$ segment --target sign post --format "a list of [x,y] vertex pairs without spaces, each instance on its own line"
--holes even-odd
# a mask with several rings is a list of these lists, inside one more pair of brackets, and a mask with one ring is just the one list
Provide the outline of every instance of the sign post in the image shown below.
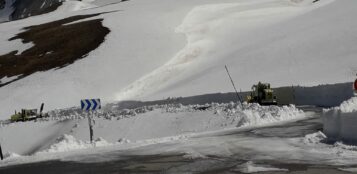
[[[357,77],[355,81],[353,84],[354,92],[357,97]],[[357,74],[356,73],[356,75],[357,75]]]
[[95,111],[99,109],[101,109],[101,104],[100,99],[85,99],[81,100],[81,108],[82,110],[87,112],[88,121],[89,125],[90,139],[91,144],[93,141],[93,111]]
[[242,109],[243,109],[243,100],[240,95],[239,95],[234,83],[234,82],[230,74],[227,66],[225,64],[225,68],[228,75],[230,79],[236,94],[239,101],[240,101]]
[[2,161],[3,159],[3,155],[1,145],[0,143],[0,157]]

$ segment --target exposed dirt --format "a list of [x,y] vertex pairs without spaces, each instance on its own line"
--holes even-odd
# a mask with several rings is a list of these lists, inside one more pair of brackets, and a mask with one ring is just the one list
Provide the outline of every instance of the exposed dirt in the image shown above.
[[[91,51],[97,48],[104,40],[106,36],[110,31],[110,30],[102,25],[102,19],[97,19],[69,24],[70,23],[83,19],[100,15],[98,14],[94,14],[90,15],[85,15],[75,16],[52,22],[44,24],[26,27],[24,32],[20,33],[16,36],[8,40],[22,39],[23,43],[33,42],[34,46],[18,55],[16,50],[5,55],[0,56],[0,79],[4,77],[19,76],[19,78],[14,80],[15,81],[39,71],[46,71],[55,68],[61,68],[73,63],[75,61],[84,57]],[[0,87],[12,82],[0,84]]]

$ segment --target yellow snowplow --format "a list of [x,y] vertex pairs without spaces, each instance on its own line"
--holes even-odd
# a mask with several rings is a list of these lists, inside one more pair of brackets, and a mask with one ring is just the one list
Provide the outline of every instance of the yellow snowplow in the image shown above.
[[11,116],[11,122],[26,121],[28,121],[33,120],[37,118],[37,109],[22,109],[21,112],[15,113],[15,114]]
[[39,114],[38,112],[37,114],[37,109],[21,109],[21,112],[16,112],[15,110],[15,114],[11,116],[10,120],[11,122],[28,121],[34,120],[42,117],[42,113],[44,105],[43,103],[42,103]]
[[247,102],[250,103],[258,103],[261,105],[277,105],[277,98],[274,94],[274,90],[271,88],[269,83],[263,83],[259,82],[257,85],[253,85],[251,94],[247,96]]

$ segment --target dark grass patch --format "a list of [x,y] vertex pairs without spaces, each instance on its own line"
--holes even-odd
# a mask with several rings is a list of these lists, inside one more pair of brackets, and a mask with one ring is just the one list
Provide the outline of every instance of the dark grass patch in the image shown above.
[[[91,51],[95,49],[104,41],[105,37],[110,31],[110,30],[102,25],[103,19],[96,19],[70,24],[69,23],[83,19],[100,15],[98,14],[94,14],[90,15],[85,15],[75,16],[52,22],[44,24],[32,26],[23,29],[27,30],[10,39],[8,40],[22,39],[23,43],[33,42],[34,46],[18,55],[16,55],[17,51],[11,52],[5,55],[0,56],[0,79],[6,76],[8,77],[21,75],[17,80],[39,71],[46,71],[55,68],[61,68],[73,63],[75,61],[84,57]],[[13,82],[12,80],[11,82],[0,84],[0,87]]]

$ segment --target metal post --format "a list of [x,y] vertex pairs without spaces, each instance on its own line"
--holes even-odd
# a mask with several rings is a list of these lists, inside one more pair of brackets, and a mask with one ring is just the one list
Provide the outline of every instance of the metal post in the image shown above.
[[239,94],[238,93],[238,92],[233,81],[228,69],[226,65],[225,64],[225,68],[230,79],[234,89],[236,93],[237,97],[241,104],[242,110],[243,108],[243,102]]
[[295,93],[294,85],[292,85],[292,89],[293,99],[293,104],[297,105],[296,104]]
[[42,114],[44,107],[44,103],[42,103],[40,109],[40,114],[39,112],[40,116],[39,114],[40,118],[42,118]]
[[2,161],[3,159],[3,155],[1,145],[0,143],[0,157]]
[[87,115],[88,117],[89,126],[90,136],[90,141],[92,144],[93,140],[93,128],[91,116],[91,112],[89,111]]

